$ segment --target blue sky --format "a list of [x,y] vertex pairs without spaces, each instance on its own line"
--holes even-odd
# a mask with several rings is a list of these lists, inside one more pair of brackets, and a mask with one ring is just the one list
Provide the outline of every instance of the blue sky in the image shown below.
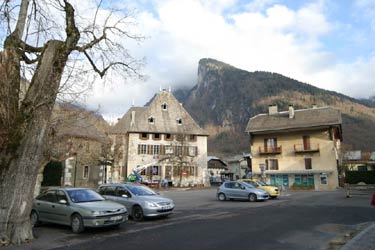
[[[89,107],[94,108],[99,107],[106,119],[113,120],[125,113],[133,102],[138,106],[144,105],[160,88],[194,87],[197,80],[197,68],[199,59],[209,57],[220,60],[247,71],[266,71],[275,72],[318,87],[339,92],[357,98],[375,96],[375,0],[311,0],[307,1],[297,0],[255,0],[251,1],[241,0],[122,0],[114,1],[104,0],[104,7],[129,8],[135,10],[137,27],[134,31],[143,34],[147,39],[139,44],[126,41],[125,45],[136,58],[146,58],[146,64],[142,72],[148,76],[146,81],[131,79],[126,80],[116,77],[106,79],[112,84],[97,84],[86,100]],[[77,9],[90,6],[94,0],[74,0]]]

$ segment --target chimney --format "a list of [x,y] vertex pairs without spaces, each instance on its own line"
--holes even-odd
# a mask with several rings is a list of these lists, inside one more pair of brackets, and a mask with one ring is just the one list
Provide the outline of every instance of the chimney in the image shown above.
[[319,106],[316,104],[312,104],[312,108],[315,109]]
[[269,105],[268,109],[269,107],[269,115],[276,114],[278,113],[278,106],[275,104],[271,104],[273,105]]
[[131,119],[130,126],[134,126],[135,124],[135,113],[137,112],[133,111],[131,113]]
[[293,105],[289,105],[289,118],[292,119],[293,119],[295,114]]

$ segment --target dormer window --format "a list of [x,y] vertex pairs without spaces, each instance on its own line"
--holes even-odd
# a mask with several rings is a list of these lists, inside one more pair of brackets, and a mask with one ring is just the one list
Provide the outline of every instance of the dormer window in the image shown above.
[[176,120],[178,125],[182,125],[182,120],[183,119],[179,118]]
[[168,105],[165,103],[164,102],[161,106],[163,111],[167,111]]
[[151,124],[154,124],[155,120],[155,118],[151,116],[151,117],[148,118],[148,122]]

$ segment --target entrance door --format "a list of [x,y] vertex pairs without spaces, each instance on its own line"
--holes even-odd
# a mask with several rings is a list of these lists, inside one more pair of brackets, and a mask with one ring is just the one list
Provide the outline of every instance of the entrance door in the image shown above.
[[170,182],[172,175],[172,166],[165,166],[165,179],[169,180]]

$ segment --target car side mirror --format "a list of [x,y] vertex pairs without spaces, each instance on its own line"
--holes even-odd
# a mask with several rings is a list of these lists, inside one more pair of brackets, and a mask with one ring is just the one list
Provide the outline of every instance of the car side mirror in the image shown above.
[[121,197],[126,198],[128,198],[128,195],[124,194],[122,194]]
[[62,199],[60,201],[59,199],[59,204],[67,205],[68,204],[67,201],[68,200]]
[[247,189],[243,186],[241,186],[241,189],[244,189],[242,190]]

